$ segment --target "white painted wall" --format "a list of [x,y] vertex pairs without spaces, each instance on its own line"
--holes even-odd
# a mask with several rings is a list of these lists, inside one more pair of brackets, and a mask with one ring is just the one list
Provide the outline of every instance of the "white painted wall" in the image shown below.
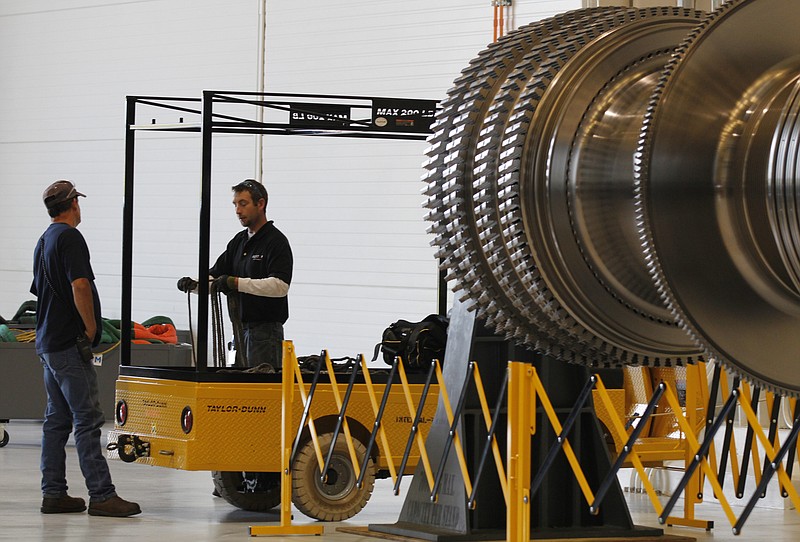
[[[40,199],[43,188],[57,178],[71,178],[89,197],[82,201],[84,221],[80,227],[89,244],[106,318],[120,317],[121,226],[124,136],[124,97],[129,94],[199,96],[202,89],[257,90],[260,0],[4,0],[0,5],[0,226],[4,238],[0,257],[0,314],[8,318],[29,295],[32,248],[49,221]],[[287,334],[302,355],[328,348],[334,356],[368,353],[387,324],[398,318],[418,319],[436,310],[437,273],[420,194],[424,142],[403,141],[336,140],[276,136],[264,138],[263,176],[271,197],[267,215],[291,238],[296,260]],[[492,39],[492,10],[489,0],[405,0],[305,1],[267,0],[266,9],[265,87],[267,91],[441,99],[463,67]],[[174,288],[177,277],[196,273],[201,142],[197,136],[158,133],[138,138],[133,319],[167,314],[182,328],[188,327],[186,298]],[[226,136],[215,138],[211,259],[239,227],[230,205],[230,185],[255,174],[256,137]],[[511,27],[582,6],[581,0],[515,0]]]
[[[293,337],[302,352],[329,348],[335,356],[367,352],[379,339],[384,327],[398,318],[419,319],[436,310],[438,276],[422,207],[421,164],[426,143],[408,141],[316,140],[278,137],[265,140],[264,179],[274,199],[268,212],[292,239],[296,262],[287,335]],[[267,1],[266,88],[270,91],[441,99],[468,62],[493,39],[492,9],[489,1],[422,1],[360,0],[349,2],[317,0],[299,3]],[[511,26],[580,7],[580,0],[564,1],[516,1]]]
[[[80,228],[88,241],[106,318],[120,317],[121,225],[126,94],[198,95],[199,89],[226,87],[253,89],[256,84],[258,3],[254,0],[223,2],[200,0],[99,1],[95,0],[8,0],[0,3],[0,182],[5,197],[0,198],[0,229],[7,240],[0,255],[0,314],[9,318],[29,295],[32,247],[49,220],[40,199],[43,188],[57,178],[71,178],[88,197],[82,201],[83,223]],[[174,287],[175,277],[196,267],[196,218],[199,145],[195,138],[162,136],[162,145],[141,144],[140,186],[145,195],[137,204],[137,256],[134,319],[143,320],[158,313],[170,316],[184,329],[188,321],[185,301]],[[233,160],[218,163],[221,173],[238,177],[252,171],[253,142],[244,138],[230,147]]]

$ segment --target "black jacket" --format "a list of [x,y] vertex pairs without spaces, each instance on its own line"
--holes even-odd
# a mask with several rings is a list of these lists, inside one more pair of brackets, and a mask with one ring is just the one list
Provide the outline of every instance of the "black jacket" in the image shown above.
[[[225,275],[257,279],[272,277],[277,277],[287,284],[291,283],[293,264],[293,258],[288,239],[269,221],[250,239],[246,229],[237,234],[228,244],[225,252],[221,254],[209,272],[214,277]],[[276,298],[257,296],[240,292],[240,318],[243,323],[264,322],[277,322],[284,323],[288,318],[288,296]]]

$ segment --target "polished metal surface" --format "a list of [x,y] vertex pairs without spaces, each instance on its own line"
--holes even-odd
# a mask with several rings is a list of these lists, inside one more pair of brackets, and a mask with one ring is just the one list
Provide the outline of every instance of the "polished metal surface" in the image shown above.
[[[546,351],[561,351],[557,338],[562,333],[561,328],[517,295],[525,292],[516,271],[507,264],[514,247],[504,241],[504,232],[498,231],[499,221],[498,213],[508,213],[514,203],[492,191],[485,183],[486,175],[497,176],[488,162],[497,158],[495,150],[500,143],[486,138],[485,123],[504,119],[505,99],[511,99],[518,90],[516,80],[530,80],[543,55],[550,53],[561,37],[571,35],[600,15],[626,12],[617,8],[599,9],[595,8],[568,13],[525,26],[486,49],[466,68],[443,103],[429,150],[427,189],[429,216],[439,249],[437,255],[450,272],[449,278],[457,278],[465,296],[478,300],[481,313],[489,323],[504,333]],[[527,279],[536,281],[535,270],[519,268],[520,274],[535,273]],[[477,216],[481,211],[482,204],[488,216]]]
[[[469,65],[449,94],[431,140],[427,176],[429,217],[443,264],[466,296],[475,300],[481,314],[500,332],[554,357],[591,365],[608,366],[639,362],[657,364],[680,363],[697,358],[702,352],[675,324],[660,299],[638,251],[630,250],[637,244],[631,161],[593,162],[590,157],[613,149],[633,152],[646,105],[660,72],[678,43],[702,19],[699,12],[675,8],[628,9],[598,8],[571,12],[524,27],[491,46]],[[577,130],[593,141],[585,150],[572,148]],[[597,131],[597,118],[616,118],[607,132]],[[611,205],[617,216],[609,222],[603,209]],[[625,267],[628,277],[614,272]],[[590,203],[593,194],[602,198]]]
[[781,0],[738,0],[711,14],[676,8],[577,10],[523,27],[488,47],[464,70],[442,106],[428,152],[426,201],[437,252],[461,296],[473,300],[481,316],[497,331],[536,350],[564,360],[596,366],[635,364],[670,366],[714,357],[755,382],[800,396],[800,370],[792,377],[793,355],[800,350],[800,35],[796,31],[800,12]]
[[735,371],[776,391],[800,392],[800,290],[798,284],[798,154],[797,97],[800,72],[800,11],[794,3],[771,0],[731,2],[716,12],[689,36],[666,71],[648,107],[648,122],[643,126],[639,174],[642,189],[638,206],[643,215],[641,230],[651,265],[651,272],[678,323],[699,339],[710,356],[719,359]]
[[526,238],[551,293],[570,314],[574,340],[591,331],[591,343],[599,352],[613,351],[618,362],[660,364],[687,362],[701,355],[697,346],[673,322],[649,276],[637,241],[632,156],[636,148],[645,106],[660,73],[676,45],[699,20],[690,13],[676,11],[675,15],[648,13],[647,17],[615,28],[584,46],[565,63],[542,96],[530,125],[518,174],[522,217],[526,226]]

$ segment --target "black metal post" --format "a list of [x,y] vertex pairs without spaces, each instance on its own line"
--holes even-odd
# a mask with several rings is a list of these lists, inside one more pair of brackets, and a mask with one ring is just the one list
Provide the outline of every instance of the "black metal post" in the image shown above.
[[213,108],[214,92],[204,90],[202,100],[202,119],[201,132],[202,146],[201,169],[201,196],[198,265],[198,295],[199,299],[197,313],[198,324],[197,328],[197,371],[208,371],[208,363],[209,278],[210,242],[211,194],[211,174],[213,130]]
[[712,382],[709,394],[709,398],[706,411],[706,422],[705,426],[706,430],[710,429],[715,418],[716,402],[718,396],[721,374],[721,366],[717,363],[714,367]]
[[[746,435],[739,480],[736,491],[737,498],[743,498],[745,491],[747,474],[749,469],[750,458],[754,437],[754,428],[748,424]],[[754,387],[752,391],[751,406],[756,416],[758,415],[758,409],[760,393],[760,387]]]
[[447,314],[447,293],[448,291],[446,277],[447,273],[444,269],[440,269],[438,277],[437,296],[437,306],[438,314],[444,316]]
[[[792,477],[793,467],[796,451],[796,447],[791,447],[788,452],[785,471],[786,470],[787,476],[790,480]],[[796,401],[795,404],[792,416],[792,418],[795,422],[796,425],[798,418],[800,418],[800,401]],[[782,488],[781,492],[782,498],[787,498],[789,495],[785,488]]]
[[126,120],[124,182],[123,217],[122,262],[122,276],[121,323],[120,365],[127,366],[131,364],[131,345],[132,333],[131,329],[132,315],[132,276],[133,254],[134,166],[135,152],[135,132],[131,127],[135,124],[136,98],[129,95],[126,99]]

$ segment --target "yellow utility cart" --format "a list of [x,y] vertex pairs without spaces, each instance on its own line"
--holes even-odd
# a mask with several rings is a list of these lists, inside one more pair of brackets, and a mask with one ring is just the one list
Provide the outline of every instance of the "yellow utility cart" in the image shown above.
[[[264,374],[216,370],[202,371],[137,367],[121,367],[117,385],[114,430],[109,433],[110,455],[126,461],[176,469],[212,471],[216,492],[231,504],[245,510],[266,511],[280,504],[282,386],[280,373]],[[292,468],[293,502],[301,512],[316,519],[335,522],[351,517],[362,509],[370,497],[375,479],[389,477],[390,469],[397,471],[414,422],[424,439],[436,408],[436,390],[431,388],[432,398],[416,413],[425,387],[423,374],[409,374],[407,387],[396,381],[387,394],[380,424],[386,441],[370,443],[377,416],[376,405],[382,399],[390,372],[389,368],[370,370],[368,375],[357,373],[350,383],[332,383],[330,374],[320,374],[311,401],[294,400],[290,406],[294,440]],[[354,465],[344,431],[337,423],[342,407],[342,396],[347,399],[345,417],[357,461]],[[420,457],[418,447],[412,448],[403,465],[403,474],[412,474]],[[312,432],[316,432],[316,439],[323,459],[327,459],[335,434],[336,440],[323,478]],[[304,397],[313,386],[297,381]],[[364,473],[360,486],[356,483],[363,469]],[[387,454],[386,450],[400,451],[394,456]],[[369,461],[363,460],[369,446]]]
[[[323,136],[370,138],[423,141],[429,136],[438,104],[433,100],[398,98],[250,92],[206,91],[199,97],[128,96],[126,102],[125,177],[123,212],[120,373],[117,385],[114,429],[110,434],[111,454],[125,460],[170,468],[213,471],[218,493],[237,507],[252,510],[269,510],[280,501],[281,445],[281,374],[229,373],[213,365],[223,365],[216,356],[213,364],[208,358],[209,343],[214,342],[215,353],[222,349],[209,335],[209,298],[208,277],[213,143],[215,134]],[[201,160],[198,251],[195,365],[191,368],[151,368],[143,357],[134,360],[130,350],[133,297],[135,177],[136,141],[166,132],[194,133],[200,135]],[[365,393],[368,384],[363,373],[352,385],[343,433],[350,433],[352,445],[346,444],[346,434],[333,439],[340,411],[336,398],[337,392],[344,394],[347,387],[336,385],[322,375],[315,391],[312,410],[318,439],[311,438],[311,429],[300,433],[293,447],[294,501],[303,512],[318,519],[346,519],[361,509],[369,497],[375,477],[384,477],[401,458],[386,457],[386,443],[402,455],[415,413],[409,410],[409,399],[418,400],[424,385],[413,380],[419,376],[410,374],[409,392],[399,386],[388,395],[383,422],[384,436],[370,450],[360,487],[354,475],[362,470],[351,458],[363,459],[376,417],[374,406]],[[426,433],[437,404],[433,399],[419,422],[419,433]],[[389,369],[373,372],[376,396],[380,398],[388,376]],[[308,459],[326,453],[327,473],[324,477],[310,475],[320,462]],[[294,428],[301,426],[302,407],[299,401],[292,406]],[[418,456],[412,450],[402,471],[413,472]],[[317,442],[313,455],[308,442]]]

